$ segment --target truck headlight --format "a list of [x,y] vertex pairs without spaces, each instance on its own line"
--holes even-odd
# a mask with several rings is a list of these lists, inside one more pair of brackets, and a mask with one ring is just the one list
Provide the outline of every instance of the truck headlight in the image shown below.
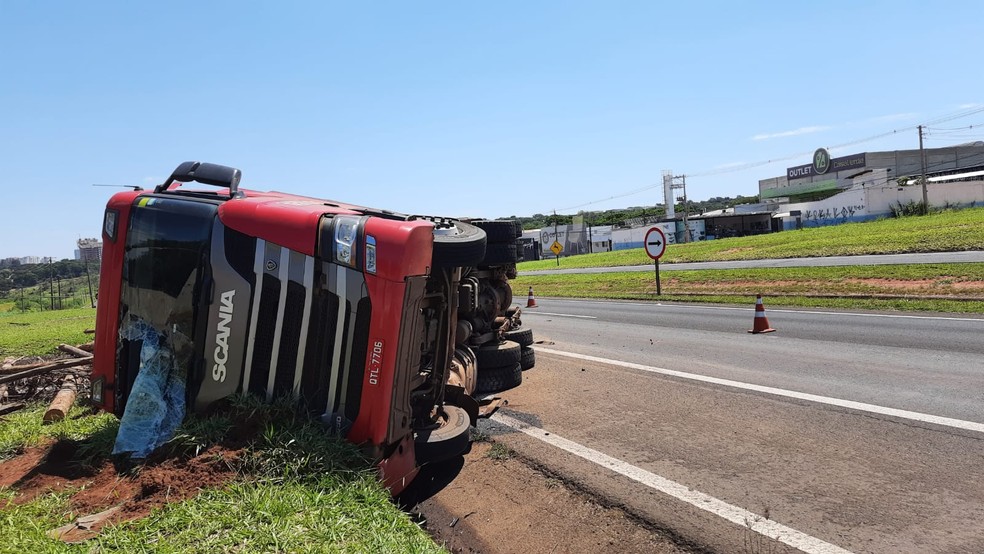
[[353,267],[356,267],[356,259],[358,232],[360,218],[353,216],[336,216],[334,222],[335,262]]
[[93,404],[98,405],[103,404],[104,398],[104,378],[101,377],[92,381],[90,387],[90,397]]

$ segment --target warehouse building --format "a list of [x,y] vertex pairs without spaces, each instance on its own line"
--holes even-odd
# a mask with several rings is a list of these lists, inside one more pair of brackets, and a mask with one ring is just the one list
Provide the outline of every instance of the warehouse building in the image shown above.
[[787,168],[786,175],[759,181],[759,190],[762,206],[770,208],[774,215],[773,230],[778,230],[870,220],[891,215],[893,210],[922,202],[924,193],[921,178],[924,162],[927,179],[925,195],[931,207],[984,205],[984,141],[943,148],[880,152],[865,152],[834,158],[824,149],[817,149],[810,163]]

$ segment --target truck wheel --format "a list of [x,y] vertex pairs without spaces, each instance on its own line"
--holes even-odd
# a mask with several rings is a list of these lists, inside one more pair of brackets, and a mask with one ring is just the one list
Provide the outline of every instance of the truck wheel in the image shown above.
[[512,242],[515,238],[515,233],[516,223],[512,220],[486,220],[482,221],[474,221],[472,224],[484,230],[487,234],[489,243],[504,242]]
[[481,229],[472,225],[456,220],[450,220],[449,224],[441,224],[437,221],[434,231],[434,238],[432,264],[436,267],[465,267],[478,265],[485,256],[487,238],[485,232]]
[[470,420],[466,411],[458,406],[444,405],[443,412],[439,416],[439,425],[435,428],[416,432],[414,437],[415,447],[415,457],[418,465],[443,461],[461,454],[467,450],[469,443],[469,433]]
[[535,351],[531,348],[524,347],[522,350],[521,359],[520,361],[521,369],[525,371],[534,367],[535,363]]
[[502,332],[503,339],[515,342],[524,347],[531,345],[534,341],[532,329],[528,328],[521,328]]
[[515,243],[489,243],[486,247],[485,257],[479,265],[486,266],[506,264],[514,264],[517,260],[517,249]]
[[492,368],[484,368],[479,370],[478,382],[476,392],[479,393],[492,393],[504,391],[515,387],[521,384],[522,380],[522,369],[519,363],[515,363],[508,366]]
[[521,347],[518,343],[506,340],[500,343],[495,343],[484,345],[476,349],[473,349],[477,359],[479,379],[486,368],[494,368],[506,366],[510,366],[519,362],[521,357]]

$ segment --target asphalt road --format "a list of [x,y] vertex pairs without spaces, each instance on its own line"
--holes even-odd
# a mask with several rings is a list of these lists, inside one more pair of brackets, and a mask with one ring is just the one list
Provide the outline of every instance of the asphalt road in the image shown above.
[[524,310],[524,321],[534,329],[537,337],[557,342],[555,349],[668,368],[711,376],[929,413],[984,422],[984,318],[947,315],[916,315],[766,308],[766,317],[776,333],[752,336],[746,332],[753,327],[754,307],[708,306],[686,304],[538,299],[539,308]]
[[505,394],[511,403],[486,428],[516,452],[579,488],[595,493],[644,521],[704,548],[722,552],[984,552],[984,370],[984,319],[937,314],[909,315],[766,309],[774,333],[749,335],[754,311],[748,308],[538,299],[539,308],[524,310],[523,321],[536,331],[537,366],[524,374],[524,385]]
[[[984,251],[966,251],[962,252],[926,253],[884,255],[842,256],[772,259],[685,263],[661,263],[660,271],[694,270],[701,269],[736,269],[782,267],[811,267],[869,265],[925,264],[940,263],[963,263],[984,262]],[[529,276],[536,275],[590,273],[653,271],[653,264],[630,266],[580,268],[520,271],[519,275]]]

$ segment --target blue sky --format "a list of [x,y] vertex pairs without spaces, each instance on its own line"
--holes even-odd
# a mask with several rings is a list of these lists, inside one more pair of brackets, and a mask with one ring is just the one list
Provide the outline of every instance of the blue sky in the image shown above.
[[[1,258],[27,255],[71,257],[77,237],[98,236],[103,206],[114,190],[91,184],[154,185],[183,160],[209,161],[242,168],[244,187],[279,190],[413,213],[491,217],[662,204],[661,171],[686,174],[690,199],[757,194],[757,180],[784,174],[786,167],[807,163],[813,149],[840,145],[899,129],[898,133],[831,151],[835,155],[918,147],[915,125],[984,106],[979,37],[984,3],[878,1],[866,2],[546,2],[73,2],[2,0],[0,4],[0,131]],[[929,148],[984,138],[975,130],[930,133]],[[940,130],[984,123],[984,112],[940,124]],[[733,168],[769,160],[780,160],[740,171]]]

